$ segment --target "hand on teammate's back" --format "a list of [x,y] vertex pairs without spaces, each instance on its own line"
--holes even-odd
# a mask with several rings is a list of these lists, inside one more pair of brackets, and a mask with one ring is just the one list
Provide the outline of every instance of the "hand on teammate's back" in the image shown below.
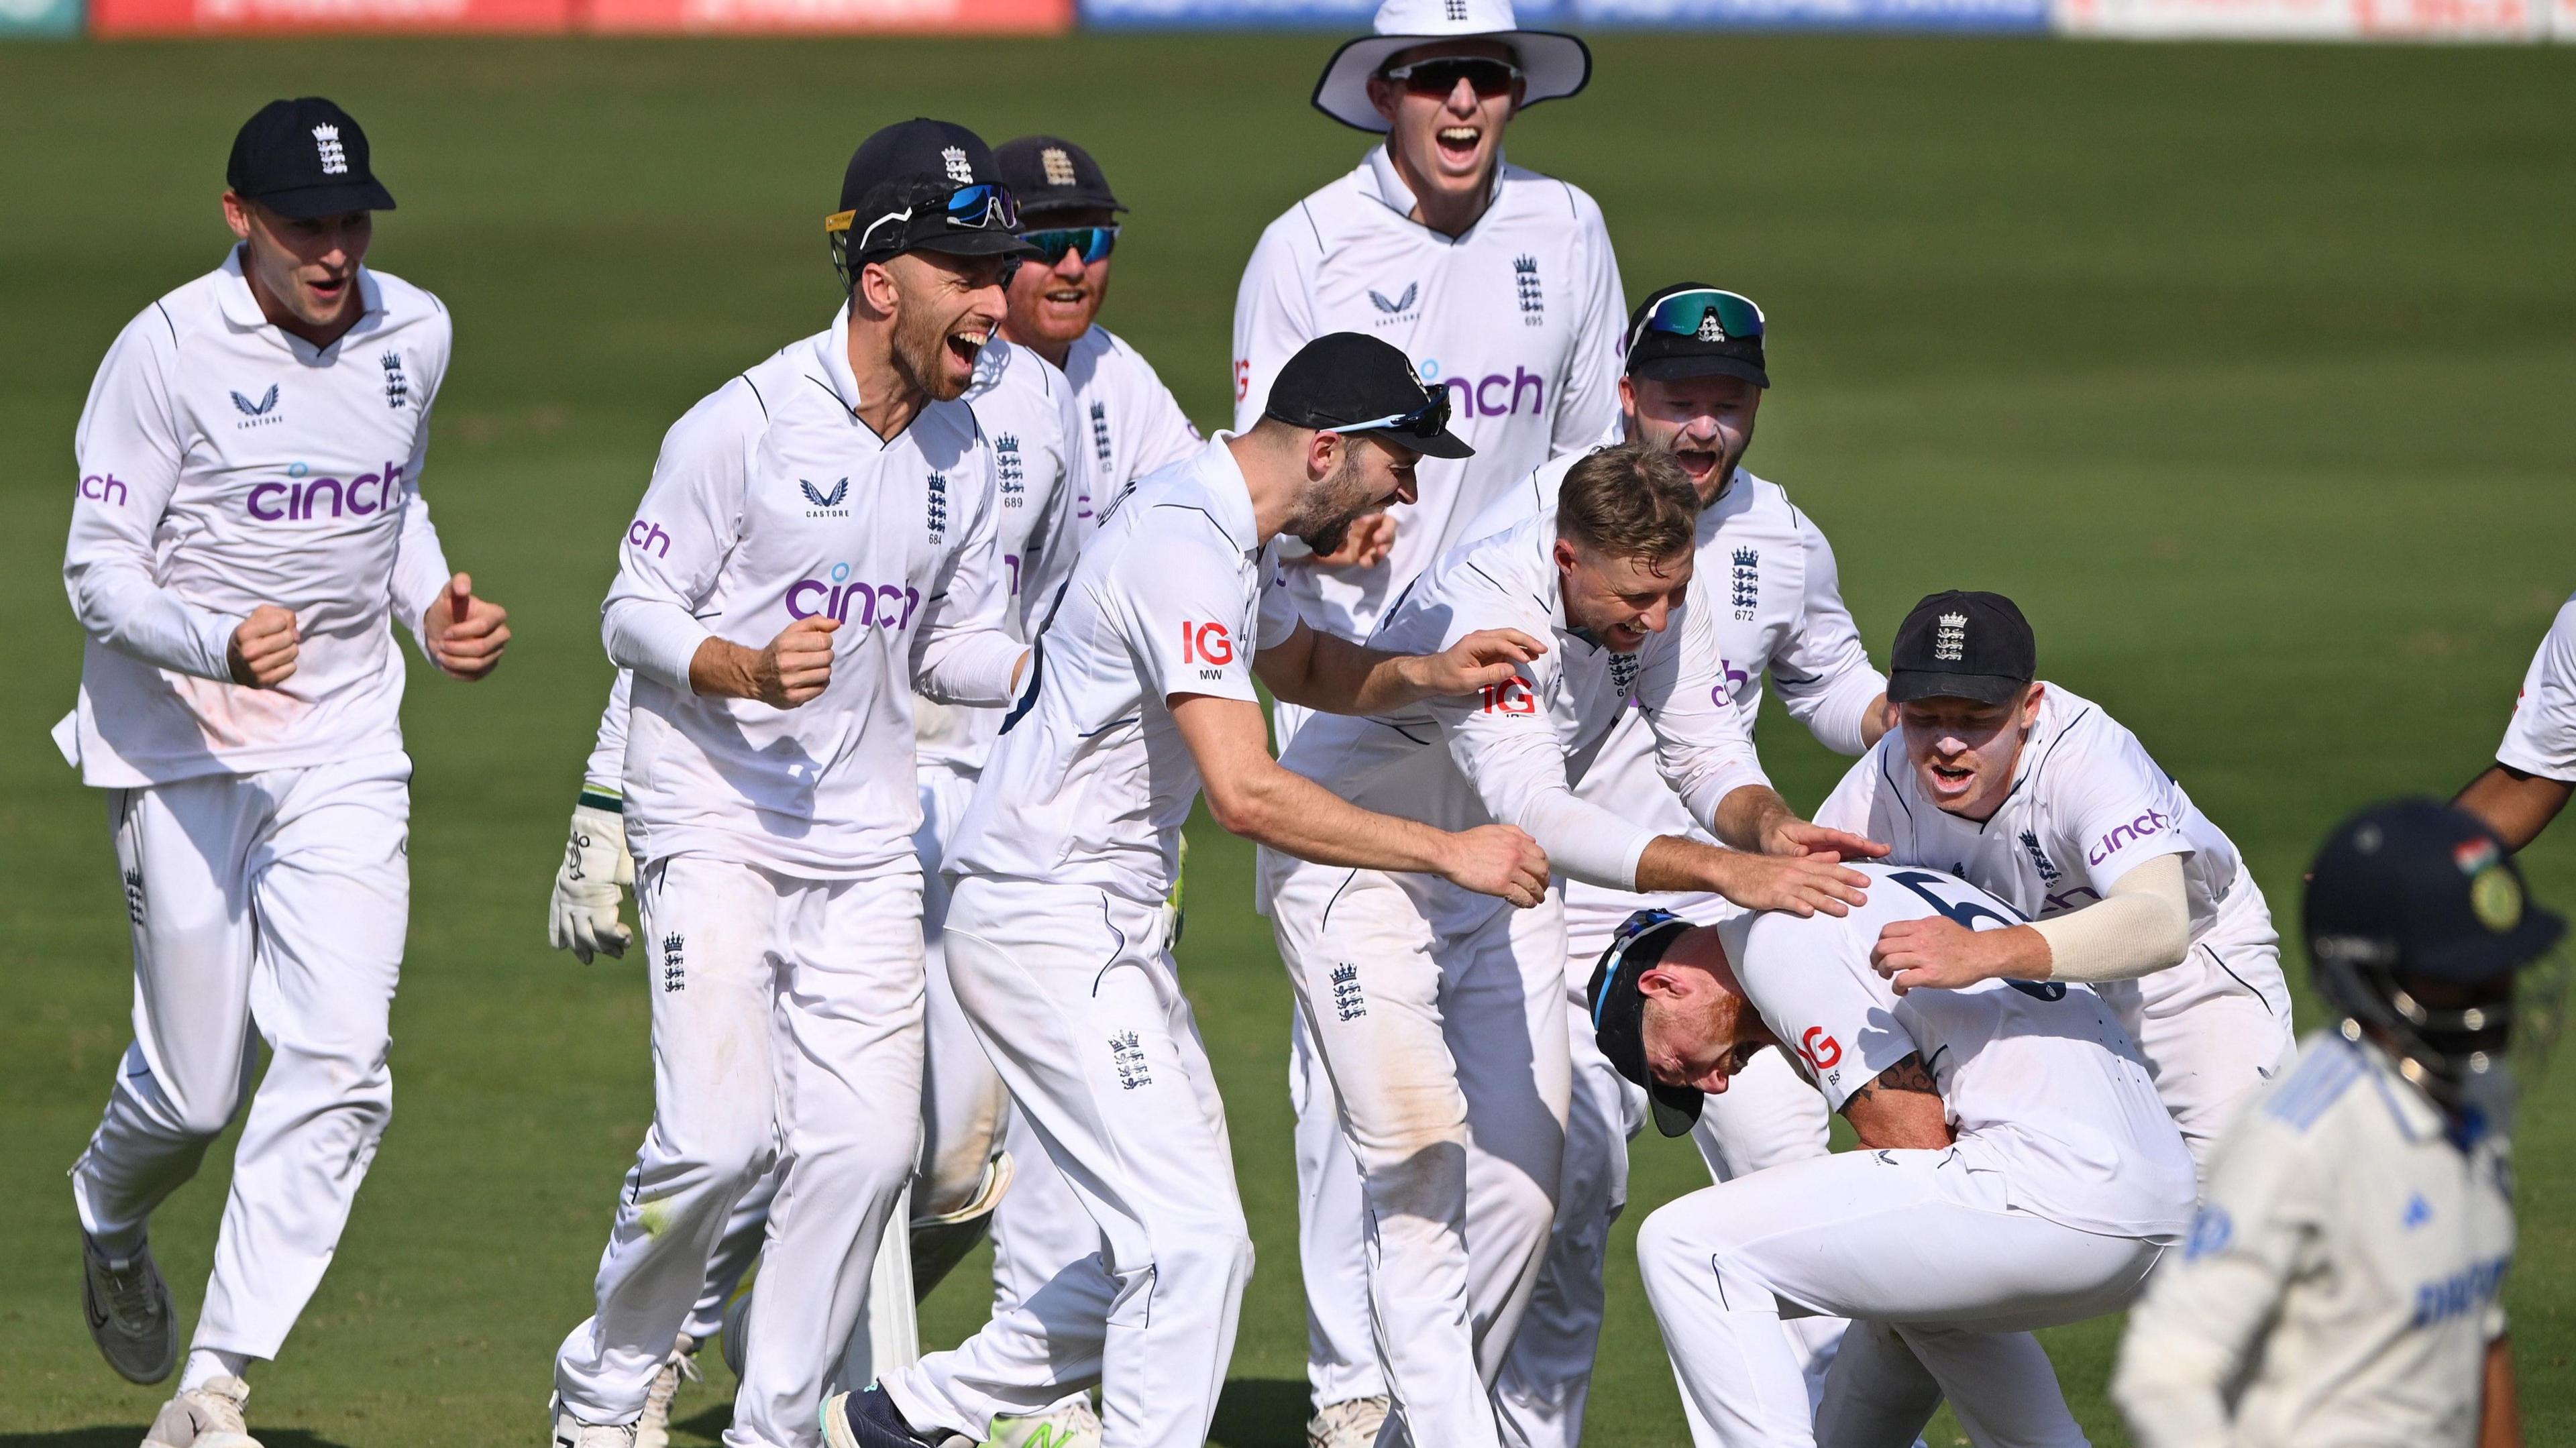
[[1537,659],[1547,647],[1533,636],[1515,628],[1479,630],[1463,637],[1442,653],[1421,656],[1423,671],[1421,681],[1428,695],[1466,695],[1517,677],[1518,665]]
[[1834,861],[1885,857],[1892,847],[1855,834],[1789,817],[1777,822],[1767,831],[1763,840],[1763,853],[1776,856],[1812,856]]
[[300,633],[293,612],[275,604],[258,605],[233,632],[226,653],[232,681],[249,688],[273,689],[295,673]]
[[1836,916],[1848,915],[1849,907],[1866,903],[1867,877],[1840,865],[1831,854],[1775,855],[1728,850],[1714,852],[1719,856],[1710,887],[1731,902],[1750,909],[1781,910],[1804,918],[1821,912]]
[[1949,919],[1933,917],[1893,922],[1884,927],[1869,956],[1872,967],[1901,996],[1916,988],[1958,989],[1988,979],[2045,979],[2052,963],[2047,942],[2029,928],[1976,931]]
[[424,617],[422,635],[425,649],[435,664],[452,677],[473,682],[490,674],[497,666],[511,636],[504,607],[473,595],[470,576],[457,572]]
[[1517,908],[1533,908],[1545,894],[1550,880],[1547,856],[1534,838],[1516,826],[1486,825],[1451,834],[1450,858],[1442,871],[1443,877],[1461,888],[1502,898]]

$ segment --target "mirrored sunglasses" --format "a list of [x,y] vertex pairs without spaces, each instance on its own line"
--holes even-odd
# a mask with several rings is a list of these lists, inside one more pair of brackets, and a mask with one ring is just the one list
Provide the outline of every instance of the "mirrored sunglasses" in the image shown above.
[[1445,57],[1390,67],[1381,74],[1417,95],[1438,97],[1452,94],[1460,80],[1466,80],[1478,97],[1491,98],[1507,94],[1524,74],[1517,66],[1496,59],[1469,57]]
[[1753,301],[1735,293],[1712,288],[1697,288],[1662,298],[1638,323],[1628,342],[1632,350],[1648,331],[1711,342],[1724,341],[1758,341],[1764,336],[1764,315]]
[[1116,225],[1098,226],[1030,231],[1024,234],[1024,240],[1037,249],[1041,264],[1054,265],[1070,250],[1078,250],[1085,264],[1097,262],[1111,256],[1121,228]]

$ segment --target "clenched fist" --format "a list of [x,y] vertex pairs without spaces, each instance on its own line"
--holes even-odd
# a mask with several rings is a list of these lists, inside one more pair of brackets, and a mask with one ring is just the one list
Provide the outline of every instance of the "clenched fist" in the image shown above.
[[293,612],[273,604],[258,605],[233,632],[227,650],[228,666],[233,682],[250,688],[273,689],[295,673],[299,648],[299,629]]
[[819,696],[830,684],[833,654],[832,636],[840,624],[826,615],[815,615],[793,621],[766,646],[756,651],[717,637],[705,640],[691,661],[690,684],[696,694],[754,699],[782,710],[794,708]]

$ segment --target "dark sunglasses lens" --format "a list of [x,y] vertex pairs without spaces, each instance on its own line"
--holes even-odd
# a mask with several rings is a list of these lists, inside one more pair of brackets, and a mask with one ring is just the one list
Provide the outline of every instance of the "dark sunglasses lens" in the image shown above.
[[1078,251],[1085,263],[1096,262],[1110,255],[1114,249],[1117,229],[1111,227],[1090,227],[1027,232],[1025,239],[1038,250],[1048,264],[1056,263],[1069,251]]
[[1722,336],[1703,336],[1704,340],[1752,340],[1761,338],[1765,332],[1760,311],[1748,300],[1730,292],[1696,291],[1678,294],[1659,303],[1647,324],[1651,330],[1684,337],[1702,336],[1713,319]]
[[1510,90],[1513,78],[1510,68],[1498,62],[1482,60],[1456,60],[1424,63],[1412,67],[1405,81],[1407,88],[1417,95],[1444,96],[1451,94],[1461,79],[1466,80],[1478,96],[1488,98],[1505,94]]

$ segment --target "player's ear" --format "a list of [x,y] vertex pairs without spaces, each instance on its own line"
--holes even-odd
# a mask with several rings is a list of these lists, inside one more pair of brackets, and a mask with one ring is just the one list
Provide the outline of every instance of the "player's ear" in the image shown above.
[[1392,124],[1396,117],[1399,89],[1392,81],[1380,76],[1371,76],[1366,83],[1367,96],[1372,106],[1382,118]]
[[221,205],[227,224],[237,239],[247,241],[251,233],[250,203],[227,187],[221,198]]

